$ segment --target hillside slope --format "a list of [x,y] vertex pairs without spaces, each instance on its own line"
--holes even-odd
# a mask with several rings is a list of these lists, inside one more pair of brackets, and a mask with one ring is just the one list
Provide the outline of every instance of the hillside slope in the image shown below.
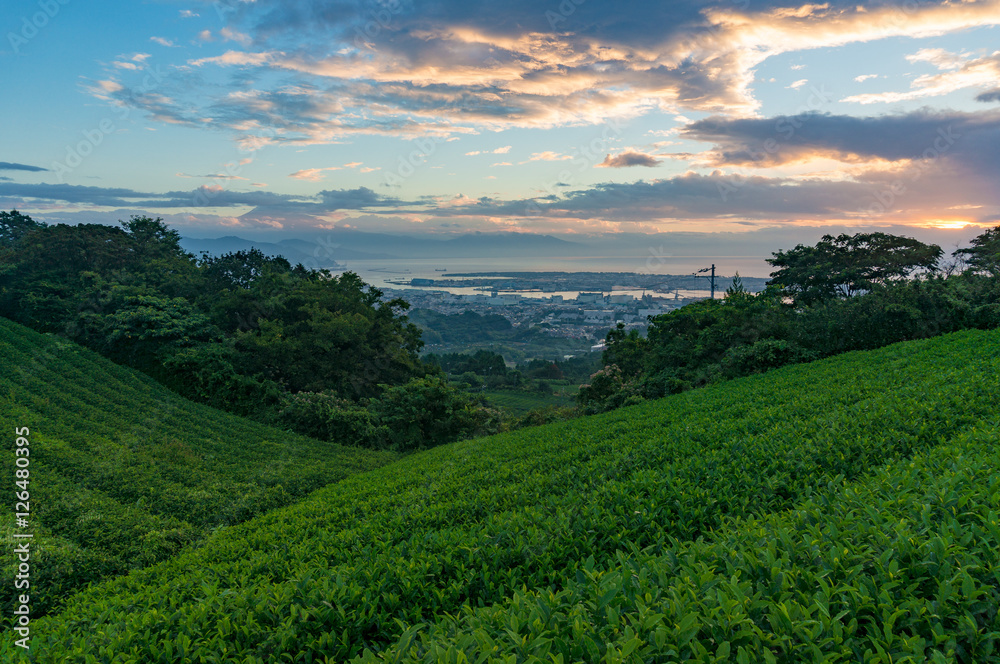
[[[796,366],[600,415],[436,448],[317,491],[303,501],[219,533],[203,547],[80,593],[60,613],[36,622],[33,648],[36,662],[78,662],[92,656],[107,662],[239,661],[340,661],[397,647],[400,655],[455,662],[458,649],[489,656],[488,631],[476,632],[471,646],[462,625],[449,628],[445,616],[504,608],[516,591],[580,593],[590,575],[613,567],[624,552],[676,561],[689,545],[713,540],[737,519],[762,517],[818,500],[814,524],[822,529],[830,497],[911,458],[920,459],[964,436],[995,429],[1000,371],[1000,332],[970,331]],[[943,641],[985,642],[997,628],[995,611],[963,632],[957,626]],[[616,636],[626,635],[615,662],[650,644],[624,628],[616,614],[598,611]],[[582,613],[556,616],[554,626],[592,635],[603,627]],[[796,570],[771,572],[775,559],[765,557],[745,573],[768,574],[778,591],[795,580]],[[997,495],[987,481],[986,492],[954,503],[977,513],[994,511]],[[843,629],[866,632],[868,606],[858,602],[856,611],[835,615]],[[620,601],[618,585],[601,589],[599,608]],[[428,650],[412,644],[420,623],[441,625],[421,642]],[[700,618],[684,616],[679,627],[688,645]],[[531,662],[531,653],[508,645],[496,653]],[[958,624],[964,607],[940,606],[952,626]],[[751,617],[782,630],[780,616],[758,612]],[[527,630],[516,610],[504,634]],[[661,660],[673,662],[677,651],[655,650]],[[742,546],[766,551],[766,537]],[[13,652],[9,637],[0,641],[0,654]],[[706,579],[719,565],[696,568]],[[667,567],[660,584],[676,583]],[[739,559],[724,576],[740,575]],[[784,662],[801,661],[794,656],[777,651]],[[981,449],[994,437],[974,439]]]
[[621,551],[610,566],[602,569],[589,561],[559,590],[515,590],[512,597],[485,608],[464,607],[460,614],[439,616],[434,626],[417,625],[382,652],[367,651],[358,664],[468,662],[507,664],[512,656],[519,662],[729,662],[993,662],[1000,658],[1000,521],[996,512],[1000,498],[1000,428],[996,425],[962,434],[950,442],[879,469],[858,482],[821,491],[792,510],[757,519],[735,520],[709,538],[676,542],[665,552]]
[[[62,598],[87,584],[165,559],[219,527],[237,523],[276,507],[286,505],[325,485],[393,460],[395,455],[346,448],[291,434],[184,400],[142,374],[114,364],[70,342],[0,319],[0,413],[5,429],[2,467],[9,498],[0,504],[0,532],[8,543],[14,530],[14,427],[30,429],[30,531],[34,532],[34,581],[44,590],[34,595],[34,616],[41,615]],[[6,619],[13,591],[14,562],[6,555],[0,578],[0,604]]]

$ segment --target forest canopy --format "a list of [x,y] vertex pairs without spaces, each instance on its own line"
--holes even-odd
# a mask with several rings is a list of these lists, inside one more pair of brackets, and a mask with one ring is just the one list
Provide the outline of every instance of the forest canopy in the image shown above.
[[[181,249],[179,234],[159,219],[136,215],[116,227],[95,224],[47,225],[13,210],[0,214],[0,315],[40,331],[54,333],[87,346],[117,362],[140,369],[186,397],[256,419],[335,440],[375,447],[391,445],[401,449],[445,442],[426,438],[426,431],[446,431],[446,440],[470,433],[493,417],[474,399],[451,389],[435,376],[441,369],[420,361],[421,331],[405,316],[410,305],[402,299],[389,299],[350,271],[337,275],[296,265],[253,249],[214,256],[195,257]],[[414,407],[422,399],[445,400],[446,412],[464,412],[462,425],[429,425],[406,439],[375,435],[386,430],[368,416],[371,411],[390,423],[402,416],[391,408],[394,403]]]

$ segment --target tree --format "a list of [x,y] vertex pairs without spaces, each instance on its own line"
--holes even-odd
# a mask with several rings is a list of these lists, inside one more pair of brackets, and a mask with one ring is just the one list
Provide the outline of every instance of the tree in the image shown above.
[[0,211],[0,246],[7,247],[14,245],[21,237],[35,229],[42,228],[47,225],[43,222],[36,222],[31,217],[18,212],[16,209],[9,212]]
[[806,305],[840,296],[849,297],[866,292],[890,282],[908,278],[919,270],[934,271],[943,252],[939,246],[925,244],[911,238],[876,232],[851,235],[843,234],[836,237],[826,235],[814,246],[797,245],[793,250],[775,252],[767,262],[778,269],[771,273],[770,285],[779,285],[800,304]]
[[404,385],[393,386],[383,385],[383,392],[380,397],[369,402],[370,410],[376,414],[379,424],[386,427],[392,448],[398,451],[406,451],[448,443],[468,436],[495,432],[500,426],[500,413],[488,407],[481,398],[466,394],[453,389],[440,377],[431,376],[412,380]]
[[200,264],[204,269],[207,277],[218,289],[249,289],[259,280],[270,274],[290,272],[292,268],[288,260],[280,256],[269,257],[256,247],[249,250],[242,250],[213,257],[203,253]]
[[606,348],[603,352],[602,359],[604,365],[615,365],[628,377],[636,376],[643,371],[643,364],[647,351],[647,340],[641,336],[638,330],[634,329],[626,331],[624,323],[618,323],[616,327],[609,330],[605,338]]
[[209,323],[208,317],[194,311],[189,302],[182,298],[168,298],[155,296],[124,296],[112,314],[101,317],[104,339],[98,349],[111,359],[156,374],[162,360],[182,348],[213,339],[218,334]]
[[[238,371],[278,382],[292,392],[317,392],[329,390],[341,397],[353,399],[376,396],[380,392],[379,383],[398,384],[423,373],[417,354],[422,345],[419,329],[406,321],[402,313],[410,306],[400,298],[382,302],[380,290],[367,286],[355,273],[347,272],[337,277],[315,273],[299,276],[292,273],[255,281],[250,289],[237,289],[228,296],[247,297],[245,305],[251,307],[252,325],[233,334],[235,347],[239,352]],[[221,319],[224,309],[214,318]]]
[[1000,277],[1000,225],[988,230],[971,241],[972,247],[959,249],[952,255],[964,257],[969,267],[976,272],[985,272],[994,277]]

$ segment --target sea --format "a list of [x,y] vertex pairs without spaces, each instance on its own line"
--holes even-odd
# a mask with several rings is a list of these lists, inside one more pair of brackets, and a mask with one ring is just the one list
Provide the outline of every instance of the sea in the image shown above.
[[[738,272],[744,276],[767,277],[771,269],[762,257],[732,256],[686,256],[654,257],[639,261],[634,254],[627,256],[462,258],[433,258],[425,259],[409,258],[358,260],[341,259],[335,272],[354,271],[366,282],[376,287],[403,290],[415,287],[399,284],[414,279],[462,279],[449,274],[496,272],[628,272],[646,275],[678,275],[691,274],[715,264],[717,274],[724,277],[717,282],[717,298],[729,285],[732,275]],[[638,298],[647,293],[691,298],[710,297],[707,280],[705,290],[679,290],[659,293],[640,289],[616,288],[604,293],[609,294],[628,294]],[[576,298],[580,291],[519,291],[523,297],[546,298],[556,294],[569,299]],[[475,294],[483,291],[473,287],[454,287],[432,286],[415,289],[445,291],[455,294]]]

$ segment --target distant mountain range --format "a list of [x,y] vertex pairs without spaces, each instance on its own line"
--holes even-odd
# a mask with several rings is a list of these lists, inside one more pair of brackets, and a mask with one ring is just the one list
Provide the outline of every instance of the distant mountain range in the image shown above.
[[314,267],[337,267],[337,260],[371,260],[401,258],[494,258],[514,255],[533,257],[578,255],[589,248],[585,245],[556,238],[551,236],[526,233],[473,233],[445,239],[372,233],[347,229],[335,229],[327,231],[304,234],[300,237],[271,242],[245,239],[235,236],[207,239],[183,237],[180,245],[187,251],[198,255],[203,252],[216,255],[255,248],[268,255],[281,255],[294,264],[301,263]]

